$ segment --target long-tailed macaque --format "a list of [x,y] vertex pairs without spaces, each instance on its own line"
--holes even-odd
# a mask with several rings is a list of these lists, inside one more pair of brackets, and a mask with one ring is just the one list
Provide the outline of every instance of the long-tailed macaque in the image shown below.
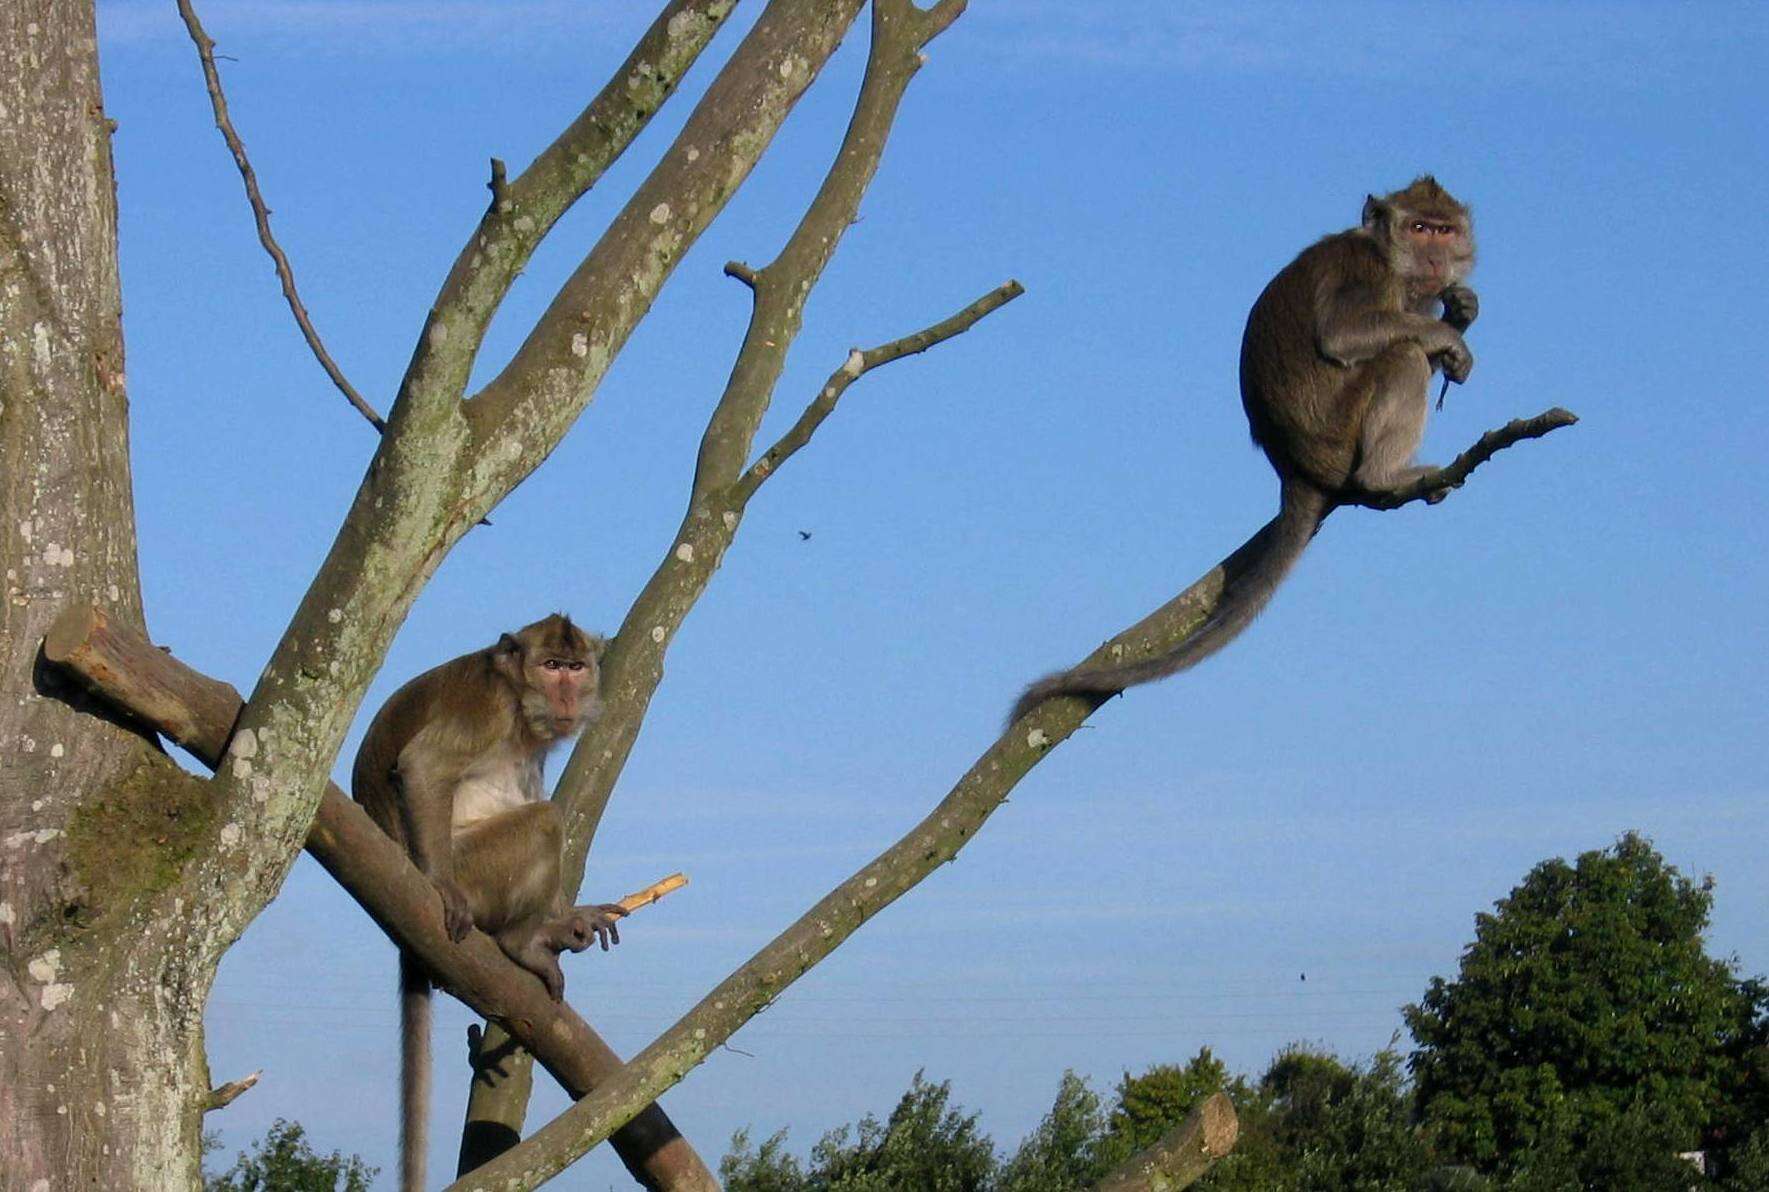
[[[415,678],[396,691],[373,719],[354,762],[352,795],[436,885],[448,934],[458,942],[476,927],[491,935],[512,961],[536,974],[556,1001],[564,992],[558,953],[620,942],[615,921],[626,912],[614,905],[566,906],[560,888],[562,823],[542,789],[542,762],[549,749],[599,714],[598,663],[604,640],[586,634],[556,613],[500,639],[495,645],[451,660]],[[430,1062],[431,981],[419,962],[402,951],[400,962],[401,1035],[401,1182],[406,1192],[417,1192],[424,1184]]]
[[1360,226],[1321,238],[1276,275],[1253,305],[1244,333],[1240,365],[1242,399],[1254,442],[1263,449],[1280,480],[1280,513],[1259,532],[1263,541],[1250,565],[1227,577],[1217,606],[1202,626],[1168,654],[1108,668],[1055,673],[1027,689],[1012,712],[1015,721],[1045,699],[1059,695],[1104,696],[1187,669],[1218,651],[1245,629],[1269,600],[1333,507],[1354,494],[1391,492],[1433,470],[1412,461],[1423,434],[1433,372],[1461,384],[1474,364],[1462,334],[1476,317],[1479,301],[1464,281],[1475,260],[1469,211],[1428,175],[1385,197],[1367,196]]

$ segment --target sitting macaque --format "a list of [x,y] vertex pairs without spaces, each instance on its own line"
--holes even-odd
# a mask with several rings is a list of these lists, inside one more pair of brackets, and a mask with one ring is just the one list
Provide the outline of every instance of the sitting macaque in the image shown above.
[[[402,845],[438,890],[448,935],[458,942],[476,927],[490,935],[513,961],[537,975],[555,1001],[564,993],[558,953],[619,942],[616,920],[627,913],[617,905],[566,906],[560,889],[562,822],[541,788],[545,753],[600,713],[598,660],[606,642],[577,629],[565,615],[554,614],[501,638],[495,645],[451,660],[415,678],[396,691],[373,719],[354,762],[352,794],[382,829]],[[402,1099],[401,1186],[415,1190],[423,1185],[428,1094],[431,981],[420,963],[401,952]]]
[[1189,668],[1223,648],[1253,621],[1303,552],[1325,517],[1348,496],[1396,492],[1436,470],[1414,460],[1424,431],[1433,374],[1461,384],[1474,364],[1463,335],[1479,313],[1476,293],[1464,283],[1475,256],[1470,211],[1428,175],[1401,190],[1365,201],[1359,226],[1326,236],[1302,252],[1271,281],[1252,307],[1244,332],[1240,370],[1242,398],[1254,442],[1263,449],[1280,480],[1280,512],[1261,530],[1258,554],[1226,579],[1215,609],[1195,632],[1166,653],[1117,665],[1058,672],[1030,686],[1015,705],[1010,724],[1053,696],[1106,697]]

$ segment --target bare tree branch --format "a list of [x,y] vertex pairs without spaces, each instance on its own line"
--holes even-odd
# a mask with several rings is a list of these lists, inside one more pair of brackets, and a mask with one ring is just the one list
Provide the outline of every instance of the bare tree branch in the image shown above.
[[212,1088],[204,1112],[212,1112],[225,1107],[256,1085],[262,1076],[261,1068],[240,1079]]
[[[416,954],[442,987],[482,1014],[497,1019],[556,1076],[570,1094],[577,1097],[622,1067],[619,1057],[567,1004],[552,1002],[536,977],[514,965],[488,936],[475,931],[457,946],[448,939],[433,885],[412,864],[402,848],[378,828],[358,806],[328,782],[306,848],[399,945]],[[210,767],[225,763],[242,701],[232,686],[202,675],[153,645],[136,629],[113,623],[96,608],[74,606],[61,615],[43,644],[44,659],[77,678],[87,689],[183,747]],[[658,1106],[634,1119],[632,1133],[611,1140],[630,1172],[646,1187],[698,1192],[717,1188],[711,1173]],[[234,753],[231,766],[250,771],[252,758]]]
[[749,468],[733,488],[733,495],[745,505],[756,489],[784,462],[810,441],[813,434],[829,416],[852,382],[876,368],[907,356],[920,353],[970,329],[976,322],[1025,292],[1018,281],[1009,281],[942,321],[913,334],[867,350],[854,349],[845,363],[833,372],[795,424]]
[[[1023,291],[1012,282],[931,328],[861,355],[863,367],[852,366],[831,380],[835,390],[814,401],[787,443],[778,445],[758,474],[741,484],[750,448],[800,324],[805,301],[857,214],[859,202],[875,170],[903,91],[922,63],[921,48],[964,10],[962,3],[946,3],[924,12],[900,0],[888,0],[874,8],[874,37],[866,74],[843,145],[804,218],[773,263],[759,270],[733,260],[724,271],[752,290],[751,324],[727,385],[703,435],[688,510],[668,553],[629,612],[602,662],[604,713],[579,742],[555,795],[567,813],[567,886],[576,887],[599,820],[662,676],[662,661],[675,630],[706,589],[759,483],[786,457],[803,446],[849,384],[866,370],[952,338]],[[513,1140],[526,1099],[518,1056],[508,1092],[492,1080],[474,1087],[482,1108],[471,1116],[475,1128],[494,1123],[499,1141]],[[462,1175],[480,1165],[484,1152],[468,1158],[463,1152]]]
[[1205,1100],[1154,1144],[1126,1160],[1095,1185],[1092,1192],[1175,1192],[1190,1186],[1233,1149],[1238,1136],[1238,1120],[1229,1098],[1219,1091]]
[[198,52],[216,122],[241,174],[262,246],[271,257],[286,301],[306,342],[325,372],[351,405],[379,431],[385,431],[385,421],[348,380],[325,347],[297,291],[292,266],[270,229],[270,211],[264,200],[246,150],[231,121],[214,54],[215,43],[205,32],[190,0],[177,0],[177,7]]
[[[471,369],[489,323],[516,279],[555,224],[601,177],[645,128],[735,9],[736,0],[669,0],[613,76],[567,128],[513,181],[507,180],[503,161],[492,158],[491,201],[473,235],[464,243],[432,306],[438,314],[417,346],[400,390],[434,394],[438,403],[464,396]],[[437,326],[444,330],[438,337],[429,333]]]

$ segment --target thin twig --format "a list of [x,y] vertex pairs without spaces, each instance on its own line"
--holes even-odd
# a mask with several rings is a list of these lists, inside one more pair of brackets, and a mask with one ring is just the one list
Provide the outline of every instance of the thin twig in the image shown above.
[[271,232],[269,221],[270,212],[263,198],[244,146],[232,124],[215,60],[214,41],[206,34],[189,0],[177,0],[177,7],[200,57],[206,85],[217,124],[240,172],[253,213],[260,241],[272,259],[286,300],[307,344],[324,370],[348,401],[379,431],[385,432],[385,421],[346,378],[323,344],[298,294],[290,262]]
[[832,411],[848,387],[867,372],[908,355],[918,354],[970,329],[976,322],[1025,292],[1018,280],[1010,280],[946,319],[913,334],[867,350],[853,349],[842,366],[835,370],[795,424],[749,468],[732,489],[737,502],[746,502],[779,465],[805,445]]

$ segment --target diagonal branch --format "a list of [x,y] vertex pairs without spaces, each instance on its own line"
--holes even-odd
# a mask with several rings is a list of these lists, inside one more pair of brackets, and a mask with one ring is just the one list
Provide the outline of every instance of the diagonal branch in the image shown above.
[[[957,855],[1025,775],[1077,728],[1106,697],[1068,696],[1047,699],[1002,731],[935,808],[900,840],[832,891],[729,976],[607,1082],[577,1102],[520,1147],[453,1186],[451,1192],[473,1189],[526,1189],[560,1169],[678,1081],[865,922]],[[1219,601],[1226,575],[1245,567],[1261,546],[1263,531],[1165,605],[1100,648],[1083,665],[1115,661],[1121,652],[1146,654],[1168,652],[1202,624]],[[1470,472],[1487,446],[1496,452],[1508,433],[1499,431],[1468,452]]]
[[215,43],[205,32],[190,0],[177,0],[177,7],[198,52],[215,119],[241,175],[254,217],[260,242],[271,257],[286,300],[305,341],[328,376],[353,407],[378,431],[385,431],[385,421],[347,379],[322,342],[298,294],[290,262],[271,231],[268,210],[242,141],[233,126],[213,53]]
[[683,1077],[866,922],[956,855],[1047,751],[1006,732],[991,745],[929,814],[894,844],[827,895],[701,999],[699,1003],[634,1058],[622,1070],[510,1152],[451,1186],[450,1192],[497,1189],[506,1192],[533,1187],[597,1143],[635,1111]]
[[[475,931],[457,946],[447,938],[432,883],[415,869],[404,851],[335,786],[328,783],[306,847],[398,945],[415,953],[443,987],[479,1012],[497,1019],[555,1075],[570,1094],[577,1097],[621,1068],[620,1058],[568,1005],[552,1002],[533,975],[515,966],[487,936]],[[241,702],[233,687],[199,674],[153,644],[136,630],[112,622],[95,608],[75,606],[62,614],[43,643],[44,659],[65,669],[100,698],[131,713],[140,723],[172,740],[212,767],[226,760]],[[710,1172],[658,1106],[635,1118],[632,1131],[612,1143],[634,1177],[647,1187],[694,1191],[717,1187]],[[230,766],[250,772],[252,760],[235,750]]]

